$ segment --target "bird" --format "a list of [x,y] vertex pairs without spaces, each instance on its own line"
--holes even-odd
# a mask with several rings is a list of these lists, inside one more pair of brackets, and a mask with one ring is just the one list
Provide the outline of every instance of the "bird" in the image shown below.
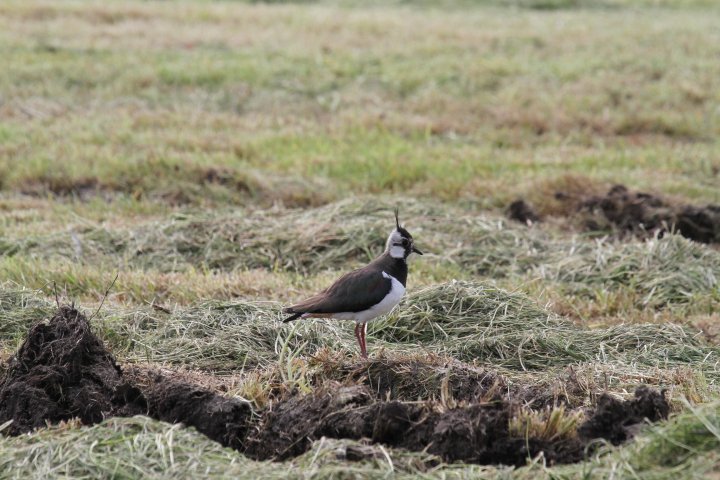
[[412,253],[423,255],[422,251],[415,247],[412,235],[400,225],[397,208],[395,214],[395,228],[387,238],[385,251],[366,266],[345,274],[323,291],[301,302],[284,309],[283,313],[291,315],[282,321],[286,322],[307,318],[331,318],[341,320],[352,320],[356,322],[355,333],[360,349],[360,355],[367,360],[366,334],[368,322],[392,311],[399,303],[405,292],[408,273],[407,259]]

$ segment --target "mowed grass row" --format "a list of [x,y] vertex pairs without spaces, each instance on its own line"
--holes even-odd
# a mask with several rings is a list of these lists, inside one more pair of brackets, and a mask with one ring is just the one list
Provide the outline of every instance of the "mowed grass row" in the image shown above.
[[179,7],[157,2],[116,1],[110,6],[87,1],[53,2],[11,0],[0,5],[0,50],[5,66],[0,73],[0,153],[2,203],[12,211],[28,206],[14,196],[20,192],[39,197],[122,198],[138,213],[163,213],[171,205],[273,204],[316,205],[342,197],[349,191],[360,193],[396,192],[450,199],[464,198],[495,208],[533,188],[529,179],[576,171],[607,182],[620,179],[641,188],[652,188],[700,201],[719,201],[717,151],[720,36],[714,27],[720,18],[718,9],[640,8],[634,2],[557,1],[553,12],[499,7],[529,4],[533,1],[462,3],[446,9],[344,5],[251,5],[235,2],[184,2]]
[[[54,233],[0,237],[0,271],[5,279],[54,295],[54,288],[67,295],[96,302],[104,293],[116,273],[120,276],[111,298],[124,303],[189,303],[208,298],[229,299],[236,297],[276,300],[287,303],[327,285],[334,276],[371,260],[383,250],[385,237],[392,226],[391,200],[355,198],[312,209],[239,210],[209,214],[177,214],[165,220],[113,227],[80,221]],[[409,289],[450,280],[486,279],[511,289],[521,288],[536,298],[553,303],[558,311],[579,319],[615,317],[622,321],[657,320],[658,316],[717,315],[720,298],[720,254],[715,248],[691,242],[675,234],[648,240],[621,241],[563,233],[550,229],[529,228],[494,215],[435,202],[404,199],[401,216],[427,255],[412,259]]]
[[[588,386],[580,401],[589,401],[603,389],[621,392],[632,391],[639,381],[671,388],[698,401],[718,391],[720,348],[707,342],[697,330],[670,323],[620,325],[591,329],[577,325],[539,306],[523,294],[508,292],[484,283],[452,282],[425,288],[411,294],[392,315],[371,325],[369,330],[370,346],[375,355],[405,358],[411,357],[448,358],[501,370],[511,377],[526,372],[534,373],[536,381],[551,378],[572,364]],[[131,309],[106,307],[95,320],[95,327],[121,360],[232,374],[278,370],[274,381],[265,380],[265,385],[253,394],[263,400],[271,383],[298,385],[308,390],[324,378],[335,378],[337,363],[356,355],[356,343],[352,336],[350,322],[319,320],[283,324],[279,303],[235,301],[231,302],[206,302],[170,312],[158,311],[150,307]],[[2,331],[2,350],[9,352],[18,346],[30,325],[49,317],[55,306],[50,302],[40,300],[34,293],[4,285],[0,304],[5,321]],[[247,397],[258,386],[250,382],[240,388]],[[324,374],[312,373],[323,365],[329,354],[329,365]]]

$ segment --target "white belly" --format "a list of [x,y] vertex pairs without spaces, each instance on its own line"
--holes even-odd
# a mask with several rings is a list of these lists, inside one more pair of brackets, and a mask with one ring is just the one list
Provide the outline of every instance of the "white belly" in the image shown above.
[[391,290],[382,301],[366,310],[359,312],[345,312],[333,314],[333,318],[347,320],[354,320],[359,323],[366,323],[393,310],[399,303],[405,292],[405,288],[398,280],[384,272],[383,277],[391,279]]

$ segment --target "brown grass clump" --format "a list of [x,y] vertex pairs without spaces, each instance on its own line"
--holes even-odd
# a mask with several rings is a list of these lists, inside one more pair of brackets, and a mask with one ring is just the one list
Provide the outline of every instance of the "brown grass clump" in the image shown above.
[[509,427],[511,434],[522,437],[531,438],[537,438],[550,441],[558,439],[569,438],[574,438],[577,434],[577,429],[584,419],[584,413],[581,411],[572,411],[568,412],[564,404],[556,407],[546,409],[545,411],[537,411],[524,408],[519,411],[510,421]]
[[541,217],[572,217],[578,212],[583,202],[588,196],[599,195],[608,188],[606,183],[586,176],[575,174],[564,174],[556,177],[548,178],[533,182],[532,187],[528,188],[525,198]]

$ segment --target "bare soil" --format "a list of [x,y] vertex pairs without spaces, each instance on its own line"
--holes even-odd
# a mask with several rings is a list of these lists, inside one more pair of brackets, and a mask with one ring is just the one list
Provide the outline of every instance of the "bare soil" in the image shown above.
[[[74,308],[65,306],[50,321],[33,325],[0,383],[0,424],[12,419],[12,425],[2,433],[14,435],[72,418],[79,418],[83,424],[97,423],[108,417],[144,414],[160,420],[192,426],[210,438],[256,459],[282,460],[302,454],[310,448],[313,441],[322,437],[365,440],[373,443],[435,454],[444,460],[484,464],[521,465],[542,451],[550,464],[575,462],[584,458],[592,441],[601,438],[617,444],[632,437],[637,426],[646,420],[657,421],[667,417],[670,408],[663,393],[639,387],[633,400],[620,401],[608,396],[601,397],[596,410],[588,413],[587,420],[574,435],[553,439],[517,437],[509,431],[510,420],[521,406],[497,386],[502,379],[478,371],[447,377],[456,379],[447,385],[464,399],[451,405],[441,400],[417,401],[383,399],[382,392],[392,392],[395,384],[412,392],[419,387],[396,376],[370,376],[373,380],[345,386],[331,380],[308,395],[295,394],[277,401],[257,416],[247,402],[219,395],[206,388],[156,370],[124,373],[98,337],[94,335],[85,316]],[[346,372],[351,378],[358,373]]]
[[251,406],[246,402],[224,397],[202,387],[157,374],[149,382],[139,383],[136,377],[125,375],[99,338],[92,332],[87,318],[74,307],[63,306],[49,322],[38,323],[31,328],[25,341],[10,362],[10,366],[0,385],[0,424],[12,419],[12,424],[3,432],[13,436],[65,420],[78,417],[86,425],[97,423],[108,417],[143,414],[169,422],[181,422],[194,427],[209,437],[225,445],[240,449],[251,417]]
[[96,177],[84,177],[73,179],[58,177],[44,176],[39,178],[28,179],[19,186],[20,193],[34,197],[46,198],[49,194],[57,198],[74,198],[84,202],[98,197],[106,200],[110,200],[118,193],[117,189],[102,183]]
[[711,205],[701,206],[681,204],[675,204],[659,196],[641,192],[634,192],[622,185],[616,185],[604,196],[593,196],[583,200],[580,211],[586,215],[586,228],[591,230],[604,228],[607,222],[622,232],[641,234],[675,230],[684,237],[703,243],[720,243],[720,205]]
[[547,442],[532,438],[528,443],[524,438],[511,437],[508,426],[515,406],[501,400],[485,403],[478,403],[447,410],[436,402],[375,401],[374,396],[364,385],[325,389],[312,395],[299,396],[279,404],[265,414],[261,426],[248,440],[247,454],[254,458],[284,460],[301,454],[309,449],[313,441],[322,437],[358,439],[366,438],[375,443],[417,451],[425,451],[439,456],[446,461],[463,461],[468,463],[521,465],[542,450],[550,463],[566,463],[583,459],[584,442],[575,439]]
[[632,437],[637,426],[646,420],[655,421],[667,418],[669,406],[664,394],[645,388],[639,388],[634,399],[627,401],[620,401],[608,396],[603,397],[598,408],[578,430],[578,435],[558,439],[528,438],[512,435],[509,429],[510,420],[518,410],[518,405],[501,398],[483,403],[463,404],[456,408],[448,408],[438,402],[377,401],[374,394],[365,386],[356,386],[325,388],[310,395],[293,397],[276,405],[263,415],[263,420],[255,431],[249,436],[245,453],[254,458],[284,460],[301,454],[309,449],[313,441],[322,437],[358,439],[368,439],[372,442],[415,451],[426,451],[441,457],[445,462],[462,461],[467,463],[521,465],[541,452],[550,464],[576,462],[583,459],[592,441],[605,438],[613,443],[619,443]]
[[[569,204],[563,211],[584,229],[590,231],[614,231],[622,235],[647,236],[670,231],[674,231],[687,238],[704,243],[720,243],[720,205],[711,204],[703,206],[677,203],[661,196],[642,192],[632,191],[623,185],[614,185],[605,195],[594,195],[580,196],[560,191],[554,192],[555,200]],[[509,218],[525,223],[531,223],[543,220],[529,203],[521,198],[512,203],[506,211]]]
[[126,382],[119,367],[102,343],[92,332],[85,316],[73,307],[64,306],[60,308],[54,317],[47,323],[38,323],[31,328],[26,339],[15,356],[11,358],[8,370],[0,383],[0,424],[10,420],[14,421],[4,432],[15,435],[54,423],[77,417],[85,424],[97,423],[109,416],[125,416],[144,413],[146,406],[144,398],[138,389]]
[[150,381],[139,386],[147,401],[148,408],[145,414],[157,419],[171,423],[181,423],[195,428],[201,433],[223,445],[242,451],[252,416],[252,409],[249,403],[236,398],[225,397],[203,387],[154,372],[149,378]]
[[511,219],[530,225],[541,220],[540,216],[532,206],[528,202],[523,199],[519,199],[514,201],[507,207],[506,212],[507,216]]
[[602,438],[614,444],[619,444],[633,437],[639,425],[646,419],[655,421],[667,418],[670,412],[670,407],[665,397],[665,392],[660,392],[641,386],[635,392],[635,398],[623,402],[605,394],[599,398],[594,414],[579,428],[579,434],[585,438],[591,439],[596,438]]

